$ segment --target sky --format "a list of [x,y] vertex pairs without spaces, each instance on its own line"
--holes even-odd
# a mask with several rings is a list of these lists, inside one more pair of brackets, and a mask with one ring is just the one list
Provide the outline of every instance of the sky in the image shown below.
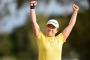
[[[14,0],[7,0],[9,1],[5,0],[0,0],[0,34],[7,34],[5,33],[10,34],[11,34],[15,28],[20,27],[24,25],[25,25],[27,19],[27,15],[28,17],[30,15],[29,11],[30,11],[29,1],[25,2],[22,6],[22,7],[18,9],[16,8],[17,6],[17,2]],[[36,14],[38,15],[39,14],[43,14],[48,16],[55,15],[55,16],[58,15],[62,15],[63,16],[71,14],[73,12],[72,5],[74,3],[70,2],[66,4],[63,4],[63,5],[59,3],[56,2],[56,0],[50,0],[50,1],[47,5],[44,1],[38,2],[38,5],[36,7]],[[79,2],[78,3],[81,7],[80,6],[81,10],[83,10],[81,9],[85,10],[89,8],[89,4],[88,4],[87,0],[79,0],[81,1],[75,0],[75,1]]]

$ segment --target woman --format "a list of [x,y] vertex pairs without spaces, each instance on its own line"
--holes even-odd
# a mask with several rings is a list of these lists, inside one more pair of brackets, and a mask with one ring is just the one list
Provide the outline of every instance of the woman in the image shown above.
[[30,10],[32,24],[34,32],[34,34],[36,38],[37,43],[39,51],[39,56],[38,60],[61,60],[62,46],[64,42],[65,42],[69,35],[71,31],[74,26],[76,21],[77,15],[79,8],[77,5],[73,4],[73,12],[72,16],[68,25],[59,35],[55,36],[55,35],[58,31],[59,27],[59,22],[58,24],[57,20],[53,19],[49,20],[46,25],[46,35],[44,35],[41,31],[39,26],[36,20],[35,7],[37,5],[37,1],[31,1],[30,4],[31,9]]

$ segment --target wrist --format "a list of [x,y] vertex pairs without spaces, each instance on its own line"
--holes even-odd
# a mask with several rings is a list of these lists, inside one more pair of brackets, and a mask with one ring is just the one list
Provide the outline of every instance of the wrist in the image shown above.
[[79,11],[73,11],[77,13]]
[[35,6],[30,6],[30,9],[35,9]]
[[33,6],[30,6],[30,9],[35,9],[35,5],[33,3]]

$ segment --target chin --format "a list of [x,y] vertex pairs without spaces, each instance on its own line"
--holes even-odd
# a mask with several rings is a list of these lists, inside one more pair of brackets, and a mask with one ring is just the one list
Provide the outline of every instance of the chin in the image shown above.
[[49,37],[53,37],[54,36],[50,34],[46,35]]
[[52,33],[48,32],[47,35],[49,37],[53,37],[54,35]]

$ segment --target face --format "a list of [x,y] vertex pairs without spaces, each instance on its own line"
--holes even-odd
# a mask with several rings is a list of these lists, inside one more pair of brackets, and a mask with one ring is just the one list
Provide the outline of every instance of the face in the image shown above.
[[46,34],[48,37],[52,37],[55,36],[55,35],[58,31],[56,27],[51,24],[48,24],[46,27]]

